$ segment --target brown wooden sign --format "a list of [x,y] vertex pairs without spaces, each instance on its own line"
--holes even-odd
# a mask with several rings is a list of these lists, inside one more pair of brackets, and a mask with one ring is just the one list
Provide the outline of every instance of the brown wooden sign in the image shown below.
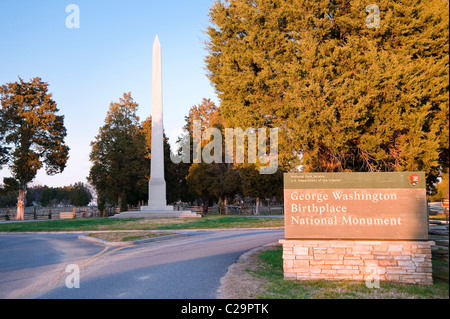
[[425,172],[403,172],[401,173],[301,173],[285,174],[285,187],[284,191],[285,203],[285,239],[344,239],[379,240],[428,240],[428,213],[427,208]]

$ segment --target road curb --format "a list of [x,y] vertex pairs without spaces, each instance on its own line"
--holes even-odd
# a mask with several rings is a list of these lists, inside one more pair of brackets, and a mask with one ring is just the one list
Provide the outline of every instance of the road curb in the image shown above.
[[154,242],[171,239],[189,236],[186,234],[177,234],[175,235],[171,235],[163,236],[152,238],[142,240],[127,242],[112,242],[97,238],[88,236],[86,235],[82,235],[78,236],[79,241],[80,240],[89,242],[99,244],[110,247],[129,247],[141,244],[149,243]]
[[[259,228],[205,228],[185,229],[174,229],[173,231],[194,232],[200,232],[219,231],[262,231],[279,230],[283,230],[286,228],[284,227],[261,227]],[[170,228],[169,230],[166,231],[170,231]]]

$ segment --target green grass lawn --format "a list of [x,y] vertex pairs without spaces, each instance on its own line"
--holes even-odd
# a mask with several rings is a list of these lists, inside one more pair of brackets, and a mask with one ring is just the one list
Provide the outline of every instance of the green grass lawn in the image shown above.
[[380,282],[380,289],[370,289],[366,287],[365,282],[347,281],[329,281],[321,280],[301,282],[297,281],[285,281],[284,277],[282,257],[282,247],[280,246],[275,249],[268,250],[259,254],[259,264],[257,269],[248,271],[258,280],[266,281],[264,292],[259,295],[258,298],[265,299],[413,299],[449,299],[449,287],[448,282],[440,279],[434,279],[434,285],[424,285],[405,284],[386,282]]
[[222,216],[213,215],[198,219],[118,219],[100,218],[67,220],[60,220],[11,223],[0,224],[0,232],[45,232],[76,231],[95,231],[118,230],[154,230],[187,229],[203,229],[226,228],[248,228],[271,227],[284,227],[284,220],[281,218],[272,218],[241,216]]

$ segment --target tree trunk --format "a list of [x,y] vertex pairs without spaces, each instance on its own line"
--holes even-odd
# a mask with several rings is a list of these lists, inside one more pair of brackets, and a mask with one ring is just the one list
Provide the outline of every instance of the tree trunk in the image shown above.
[[225,215],[228,215],[228,209],[227,200],[227,196],[225,196],[224,199],[224,203]]
[[222,215],[223,213],[223,201],[221,197],[219,197],[218,200],[218,215]]
[[118,201],[119,212],[121,212],[122,202],[122,196],[120,195],[119,194]]
[[256,202],[255,215],[259,215],[260,214],[259,210],[260,206],[260,199],[258,196],[256,199]]
[[128,211],[128,204],[127,197],[125,193],[123,193],[119,196],[118,201],[119,211],[120,213]]
[[209,202],[207,199],[203,199],[202,202],[202,216],[206,216],[208,214],[208,210]]
[[25,209],[26,203],[26,197],[27,191],[26,186],[19,190],[19,194],[17,204],[17,209],[16,220],[24,220]]

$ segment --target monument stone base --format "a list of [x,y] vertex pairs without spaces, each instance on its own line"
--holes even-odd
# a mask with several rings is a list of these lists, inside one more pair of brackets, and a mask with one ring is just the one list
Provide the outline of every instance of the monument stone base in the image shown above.
[[433,284],[432,274],[431,247],[436,243],[429,241],[375,241],[353,240],[281,240],[280,242],[283,246],[283,256],[284,276],[286,280],[353,280],[357,281],[368,280],[373,280],[421,284]]
[[174,207],[172,206],[166,206],[160,205],[158,206],[142,206],[140,209],[141,212],[172,212],[174,211]]
[[124,212],[119,214],[112,217],[111,218],[131,219],[136,218],[152,219],[161,218],[201,218],[201,215],[189,211],[157,212],[141,212],[138,211],[134,212]]
[[201,215],[195,213],[191,211],[175,211],[172,206],[158,207],[153,207],[143,206],[140,211],[123,212],[119,214],[112,217],[113,218],[122,218],[120,219],[135,218],[153,219],[160,218],[201,218]]

